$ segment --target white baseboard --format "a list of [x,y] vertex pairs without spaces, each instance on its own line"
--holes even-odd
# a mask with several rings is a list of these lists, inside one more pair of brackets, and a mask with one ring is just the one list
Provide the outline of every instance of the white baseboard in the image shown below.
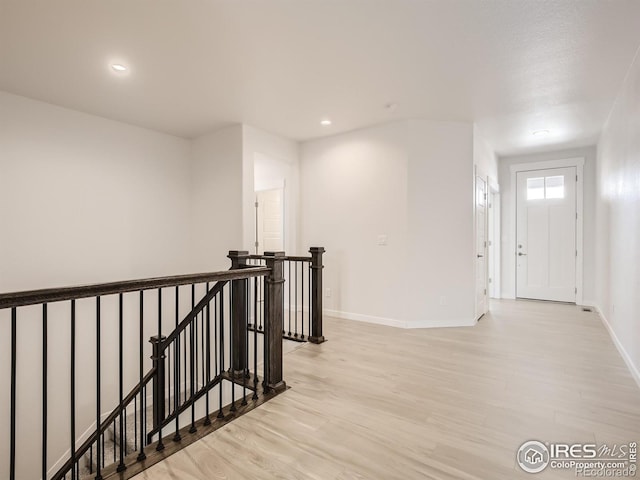
[[476,319],[470,319],[466,320],[462,319],[458,320],[452,320],[420,320],[411,322],[407,322],[406,328],[414,329],[415,328],[440,328],[463,327],[469,327],[474,326],[478,323]]
[[603,323],[614,343],[618,351],[625,362],[631,374],[640,389],[640,370],[633,362],[631,358],[617,336],[611,325],[603,313],[601,308],[597,305],[593,305],[596,309]]
[[475,319],[465,320],[430,320],[408,321],[348,312],[335,310],[325,309],[322,311],[328,316],[343,319],[382,325],[405,329],[426,328],[461,327],[473,326],[477,323]]
[[[47,474],[47,478],[49,478],[56,474],[62,467],[71,457],[71,448],[68,448],[62,456],[57,460],[53,466],[48,469]],[[95,420],[76,440],[76,448],[82,445],[93,433],[96,429],[97,422]],[[104,422],[111,412],[101,414],[100,423]]]
[[401,320],[374,316],[327,309],[324,309],[323,312],[325,315],[337,318],[357,321],[401,328],[406,328],[406,322]]

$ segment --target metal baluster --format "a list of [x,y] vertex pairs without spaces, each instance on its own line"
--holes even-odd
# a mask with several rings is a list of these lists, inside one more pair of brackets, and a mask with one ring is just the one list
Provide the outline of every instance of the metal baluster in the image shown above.
[[218,342],[219,336],[218,331],[219,333],[218,318],[218,299],[217,301],[218,296],[216,295],[213,299],[214,303],[213,307],[214,315],[214,356],[214,377],[219,375],[218,364]]
[[[97,295],[96,300],[96,423],[99,433],[101,424],[101,297]],[[102,478],[101,473],[101,465],[100,463],[101,451],[104,458],[104,438],[102,435],[102,446],[100,436],[99,434],[96,444],[96,480],[100,480]]]
[[[269,378],[269,348],[268,333],[265,328],[265,333],[263,337],[263,383],[262,381],[263,389],[263,393],[267,393],[268,391],[267,379]],[[263,316],[267,310],[268,311],[269,305],[268,307],[269,298],[266,294],[267,284],[266,277],[263,277],[263,301],[261,309]]]
[[[168,383],[166,385],[170,390],[171,382],[171,368],[172,364],[171,359],[172,361],[171,350],[172,350],[170,346],[167,346],[166,361],[166,375]],[[167,408],[166,412],[171,415],[171,410],[170,391],[169,393],[169,398],[165,400]]]
[[[158,288],[158,339],[162,338],[162,288]],[[163,443],[162,428],[162,422],[163,418],[158,420],[158,431],[159,439],[156,448],[157,451],[161,451],[165,448]],[[164,403],[164,389],[162,392],[162,400]]]
[[[261,314],[259,316],[258,314],[260,324],[259,326],[259,330],[263,332],[263,327],[262,322],[263,318],[262,317],[262,312],[258,312]],[[262,288],[259,288],[258,291],[261,298],[258,303],[264,303],[263,291]],[[260,285],[262,285],[264,277],[258,277],[259,279],[258,281]]]
[[230,322],[229,327],[230,349],[230,365],[229,370],[231,381],[231,403],[230,412],[236,412],[235,399],[235,376],[234,353],[234,329],[235,331],[234,322],[234,298],[233,300],[234,293],[234,289],[230,286],[229,303],[229,316]]
[[188,366],[187,359],[187,339],[186,328],[182,333],[183,343],[183,349],[182,347],[183,355],[184,375],[180,379],[184,378],[184,400],[185,404],[187,400],[187,391],[186,387],[187,383],[187,364]]
[[114,454],[113,463],[116,463],[117,459],[117,447],[116,438],[117,430],[116,419],[114,419],[113,424],[113,437],[112,441],[114,449]]
[[242,372],[243,382],[243,399],[241,403],[242,407],[243,406],[247,405],[246,394],[246,382],[247,378],[249,361],[248,360],[248,337],[249,335],[247,322],[248,324],[249,310],[249,280],[243,280],[244,284],[244,288],[243,291],[246,292],[245,299],[245,316],[242,321],[243,321],[245,326],[244,329],[245,334],[244,337],[245,346],[244,348],[245,358],[243,364]]
[[71,337],[70,342],[71,366],[70,379],[71,377],[70,394],[71,415],[70,422],[71,446],[71,479],[76,480],[76,467],[75,430],[75,382],[75,348],[76,334],[75,330],[76,322],[76,316],[75,299],[71,301]]
[[308,312],[307,316],[308,320],[308,339],[309,341],[309,336],[313,335],[312,328],[312,322],[311,318],[312,314],[312,276],[311,263],[309,262],[307,267],[308,281]]
[[[210,425],[211,423],[209,413],[209,384],[211,379],[210,364],[210,358],[211,354],[210,349],[210,339],[211,335],[210,326],[210,302],[208,302],[206,306],[206,374],[206,396],[205,401],[206,417],[203,425]],[[207,295],[209,291],[209,284],[207,281],[206,287]]]
[[10,465],[9,474],[10,480],[15,480],[16,467],[15,463],[16,457],[16,379],[17,357],[17,311],[15,307],[11,309],[11,395],[11,399],[10,440]]
[[144,412],[145,420],[143,423],[143,438],[146,438],[148,433],[147,428],[147,420],[146,422],[147,412],[146,397],[147,385],[145,384],[142,390],[143,390],[143,394],[142,399],[143,400],[142,411]]
[[104,467],[105,463],[105,435],[104,432],[101,436],[102,448],[102,467]]
[[[190,433],[195,433],[197,430],[195,426],[195,412],[194,389],[195,385],[194,376],[194,325],[197,321],[197,317],[191,319],[189,326],[190,336],[190,398],[192,402],[191,409],[191,426],[189,430]],[[195,284],[192,284],[191,295],[191,307],[193,312],[195,305]]]
[[[176,415],[175,427],[175,433],[173,439],[175,443],[181,440],[179,421],[179,414],[178,414],[180,399],[180,367],[179,363],[180,353],[180,335],[174,340],[174,411]],[[176,286],[175,295],[175,328],[177,329],[179,322],[179,286]]]
[[291,294],[291,261],[288,261],[288,276],[287,280],[288,286],[288,308],[289,312],[288,313],[289,321],[288,332],[288,336],[291,337],[291,299],[292,301]]
[[[119,402],[122,407],[124,394],[123,383],[124,370],[123,365],[123,293],[120,293],[118,297],[119,305],[118,329],[119,337],[119,341],[118,345],[119,351]],[[118,472],[124,471],[126,468],[124,461],[125,452],[123,446],[124,444],[126,450],[126,444],[122,441],[126,441],[124,429],[124,420],[122,411],[119,416],[119,425],[120,429],[119,434],[120,455],[119,462],[117,469]]]
[[298,304],[298,270],[297,266],[298,262],[294,262],[295,283],[294,287],[295,297],[295,325],[294,338],[298,338],[298,312],[297,308]]
[[[257,389],[258,382],[257,365],[257,329],[254,328],[254,339],[253,337],[254,345],[254,392],[251,400],[258,400]],[[256,318],[258,314],[258,304],[257,300],[258,296],[258,281],[259,277],[254,277],[254,318]]]
[[144,362],[143,358],[144,342],[144,292],[142,289],[139,293],[139,372],[139,376],[141,389],[140,394],[140,427],[139,429],[140,437],[139,441],[140,445],[140,450],[137,458],[137,462],[146,459],[146,455],[144,450],[145,444],[145,437],[144,432],[146,420],[145,419],[145,401],[142,389],[144,370]]
[[[201,374],[202,384],[206,389],[206,376],[205,353],[205,322],[206,308],[208,308],[208,302],[206,306],[200,313],[200,320],[201,322],[199,332],[200,330],[200,358],[201,368],[200,367]],[[205,296],[208,292],[208,288],[205,289]],[[208,390],[205,391],[208,392]]]
[[[127,431],[126,427],[127,413],[127,408],[125,408],[124,411],[124,454],[126,457],[127,453]],[[121,458],[122,456],[122,452],[123,448],[121,444]],[[120,416],[122,417],[122,413]],[[121,436],[122,438],[122,434],[121,432]]]
[[139,450],[138,449],[138,441],[137,426],[138,428],[137,417],[138,413],[137,412],[137,396],[135,396],[134,399],[134,452]]
[[195,352],[193,358],[195,359],[194,370],[194,389],[192,389],[192,399],[195,394],[198,388],[198,381],[199,373],[198,362],[199,352],[198,343],[199,345],[198,336],[198,320],[200,315],[197,313],[192,319],[191,323],[193,327],[194,346]]
[[299,262],[300,263],[301,277],[301,326],[302,330],[301,339],[304,340],[304,304],[305,306],[304,299],[304,264],[303,262]]
[[[220,337],[219,341],[220,349],[220,376],[224,371],[224,288],[222,288],[220,292],[220,300],[219,304],[220,314]],[[223,410],[223,383],[224,382],[220,381],[219,386],[219,412],[217,418],[224,419]]]
[[47,476],[47,428],[48,424],[47,419],[47,409],[48,411],[47,395],[48,365],[47,367],[48,353],[48,320],[47,303],[43,304],[42,317],[42,336],[43,340],[42,351],[42,367],[43,371],[42,382],[42,462],[42,479],[46,480]]

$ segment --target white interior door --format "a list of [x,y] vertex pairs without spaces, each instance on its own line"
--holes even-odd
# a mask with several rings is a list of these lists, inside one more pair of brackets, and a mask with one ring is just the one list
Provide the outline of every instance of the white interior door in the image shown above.
[[525,298],[569,302],[576,302],[576,220],[577,216],[576,191],[577,180],[575,167],[527,171],[517,173],[516,292],[518,298]]
[[284,251],[284,193],[282,188],[266,190],[256,192],[256,252],[261,253],[272,251]]
[[487,188],[486,181],[481,177],[476,177],[475,188],[475,211],[476,251],[476,318],[480,317],[488,311],[487,290],[487,208]]

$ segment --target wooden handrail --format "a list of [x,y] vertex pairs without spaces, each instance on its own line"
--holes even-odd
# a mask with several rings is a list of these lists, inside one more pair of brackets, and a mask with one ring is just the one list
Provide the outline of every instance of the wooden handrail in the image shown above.
[[[303,256],[284,256],[282,257],[283,261],[294,261],[309,262],[313,261],[311,256],[307,257]],[[252,254],[247,256],[248,259],[265,260],[272,257],[270,257],[265,255],[254,254]]]
[[269,273],[269,269],[265,267],[253,267],[234,270],[152,278],[70,287],[54,288],[17,292],[0,294],[0,309],[10,308],[71,300],[152,289],[199,283],[245,279],[260,276],[264,276]]

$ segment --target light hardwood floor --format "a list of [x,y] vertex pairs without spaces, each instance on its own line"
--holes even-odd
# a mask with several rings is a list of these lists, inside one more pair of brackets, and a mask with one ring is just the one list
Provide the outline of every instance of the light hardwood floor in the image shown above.
[[518,301],[493,301],[492,310],[476,327],[408,330],[327,318],[325,334],[330,340],[322,345],[307,345],[285,355],[285,379],[292,389],[134,478],[138,480],[263,479],[460,479],[575,478],[574,472],[546,470],[534,476],[520,471],[515,461],[516,450],[524,441],[534,439],[552,442],[626,442],[640,440],[640,392],[596,314],[583,312],[575,306]]

